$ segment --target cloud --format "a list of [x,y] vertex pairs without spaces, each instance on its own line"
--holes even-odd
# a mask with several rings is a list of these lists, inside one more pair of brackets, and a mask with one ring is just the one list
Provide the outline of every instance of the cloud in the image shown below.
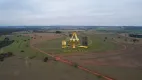
[[0,0],[0,24],[15,25],[141,25],[142,21],[142,13],[141,9],[142,5],[142,1],[140,0]]

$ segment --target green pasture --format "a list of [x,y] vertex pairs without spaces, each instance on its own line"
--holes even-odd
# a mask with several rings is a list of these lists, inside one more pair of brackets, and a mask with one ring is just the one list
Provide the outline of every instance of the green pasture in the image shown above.
[[[13,35],[9,37],[11,41],[12,40],[13,40],[15,41],[11,44],[5,47],[1,48],[0,52],[2,53],[5,52],[12,52],[16,55],[23,57],[35,57],[40,58],[46,56],[45,54],[41,53],[30,48],[30,43],[29,45],[30,41],[30,37],[26,36],[24,36],[16,37],[19,35]],[[3,38],[4,40],[4,37],[2,37],[1,36],[1,41],[2,39]]]
[[73,49],[69,48],[64,49],[60,48],[63,46],[61,44],[62,40],[66,39],[66,37],[64,37],[56,39],[46,41],[41,43],[37,45],[39,49],[40,48],[42,50],[53,53],[65,53],[80,52],[85,52],[83,53],[92,52],[102,52],[112,50],[118,49],[118,45],[109,40],[104,41],[104,36],[102,35],[89,34],[85,33],[79,33],[78,37],[81,39],[82,36],[88,36],[89,47],[88,49],[80,48]]

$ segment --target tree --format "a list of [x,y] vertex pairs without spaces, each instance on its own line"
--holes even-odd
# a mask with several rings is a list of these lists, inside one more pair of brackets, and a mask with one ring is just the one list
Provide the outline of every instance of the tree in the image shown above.
[[97,76],[99,79],[103,77],[101,75],[97,75]]
[[140,41],[137,39],[133,39],[133,41],[132,39],[133,43],[138,42]]
[[23,50],[21,50],[21,52],[26,52]]
[[0,61],[4,61],[4,58],[0,57]]
[[48,58],[49,57],[45,57],[43,61],[46,62],[47,62]]
[[56,34],[60,34],[62,32],[60,31],[56,31]]
[[0,61],[4,61],[4,55],[2,54],[0,54]]
[[76,68],[79,66],[77,65],[79,64],[75,63],[72,65]]
[[7,53],[9,57],[15,55],[11,52],[9,52]]
[[3,40],[8,41],[9,41],[9,38],[7,37]]
[[29,45],[26,45],[26,47],[29,47]]
[[71,32],[69,35],[70,39],[72,36]]
[[120,38],[119,36],[118,38]]

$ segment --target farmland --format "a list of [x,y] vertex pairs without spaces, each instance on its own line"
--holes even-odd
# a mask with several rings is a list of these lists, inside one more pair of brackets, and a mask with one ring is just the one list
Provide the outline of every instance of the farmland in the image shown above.
[[[137,80],[142,79],[141,75],[142,73],[141,66],[142,68],[141,51],[142,53],[141,46],[142,39],[139,39],[139,42],[133,42],[132,39],[135,39],[127,36],[123,36],[123,34],[118,34],[111,32],[102,32],[92,30],[88,31],[82,31],[78,32],[78,37],[80,38],[83,36],[88,36],[89,40],[89,47],[88,49],[74,50],[66,52],[65,51],[66,49],[63,50],[61,47],[61,41],[65,39],[68,35],[68,32],[63,33],[59,34],[51,33],[37,33],[23,34],[19,37],[18,38],[16,34],[8,38],[15,41],[14,42],[8,46],[2,48],[0,52],[13,52],[16,56],[16,57],[8,59],[5,60],[1,70],[5,71],[4,70],[3,68],[7,65],[12,65],[12,63],[16,62],[16,61],[21,61],[20,63],[16,64],[18,67],[21,62],[21,65],[26,66],[19,69],[23,68],[24,71],[21,71],[24,74],[28,72],[31,73],[38,71],[40,72],[47,69],[47,73],[45,70],[43,74],[50,74],[48,73],[52,72],[51,76],[54,74],[58,76],[57,73],[60,73],[59,69],[62,69],[63,71],[62,73],[70,77],[75,73],[79,73],[78,78],[77,76],[73,78],[76,80],[77,79],[85,79],[89,80],[95,79],[97,80],[96,76],[94,76],[88,73],[82,72],[81,72],[76,68],[70,68],[70,66],[64,64],[53,60],[47,55],[44,53],[49,53],[58,56],[76,63],[77,64],[85,67],[100,73],[104,75],[110,76],[115,79],[118,80]],[[30,71],[28,67],[28,71],[25,62],[25,58],[28,57],[33,57],[35,58],[30,60],[30,61],[32,65]],[[46,63],[42,62],[43,58],[46,57],[47,56],[51,59]],[[31,45],[41,50],[39,53],[39,51],[32,48],[31,49]],[[55,65],[56,66],[56,73],[54,73],[52,71]],[[67,70],[71,70],[70,73],[66,74],[66,69]],[[81,75],[88,76],[83,78],[79,77],[79,76],[83,76]],[[16,75],[21,72],[19,71],[13,73],[17,74]],[[60,74],[57,80],[59,80],[62,75],[61,76]],[[33,79],[34,78],[30,78],[28,75],[28,80],[29,79]],[[1,36],[1,40],[5,37],[3,36],[2,38]],[[21,50],[25,50],[22,53]],[[19,60],[19,57],[23,59]],[[22,77],[19,74],[19,78]],[[51,79],[55,79],[52,76]],[[46,78],[44,75],[42,77]],[[18,56],[18,60],[17,60],[17,56]],[[39,69],[39,67],[41,68],[43,69]],[[64,71],[63,68],[64,70],[65,68],[65,73]],[[1,74],[4,73],[3,71]],[[63,79],[67,79],[67,76],[66,78]],[[12,61],[14,62],[9,62]],[[11,64],[7,64],[10,63],[11,63]],[[26,76],[27,76],[27,75],[23,75]]]

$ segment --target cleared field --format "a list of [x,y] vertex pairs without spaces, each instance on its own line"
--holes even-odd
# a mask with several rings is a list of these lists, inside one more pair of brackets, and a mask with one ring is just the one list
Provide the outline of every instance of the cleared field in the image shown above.
[[[30,37],[26,36],[21,36],[15,35],[13,36],[9,36],[10,40],[15,40],[15,42],[7,46],[2,48],[3,52],[13,52],[16,56],[10,58],[6,58],[3,62],[0,62],[0,78],[3,80],[12,80],[10,79],[19,80],[45,80],[49,79],[54,80],[99,80],[103,80],[98,77],[87,73],[74,67],[61,63],[57,61],[52,60],[52,58],[46,63],[42,61],[43,57],[48,56],[44,54],[31,49],[30,46]],[[32,57],[34,56],[40,59],[27,59],[27,57]],[[32,45],[37,45],[34,43],[32,43]],[[22,49],[25,52],[21,52]],[[50,38],[51,40],[51,37]]]
[[[142,59],[140,57],[142,52],[141,48],[142,48],[141,44],[133,44],[125,43],[122,41],[120,40],[124,40],[123,36],[122,36],[115,34],[105,33],[99,32],[101,33],[93,32],[87,32],[88,35],[95,35],[100,37],[98,38],[104,39],[104,37],[108,37],[107,38],[106,42],[113,42],[121,47],[116,50],[104,52],[94,52],[87,54],[81,54],[64,55],[63,57],[79,64],[85,66],[90,69],[97,71],[105,75],[111,76],[117,80],[141,80],[142,78]],[[118,38],[119,37],[121,38]]]
[[[56,54],[65,53],[73,53],[80,52],[84,53],[97,52],[102,52],[106,51],[115,50],[119,48],[119,45],[116,44],[110,41],[104,41],[104,38],[103,40],[100,36],[99,38],[100,35],[91,35],[85,34],[85,35],[81,33],[80,32],[78,36],[81,40],[81,36],[86,36],[84,35],[88,36],[89,40],[89,48],[87,49],[79,49],[81,48],[73,49],[68,48],[70,49],[62,49],[61,46],[62,46],[61,44],[62,40],[65,40],[67,36],[66,36],[59,38],[46,41],[43,42],[36,45],[36,46],[42,50],[52,53]],[[68,35],[67,33],[66,35]]]
[[1,63],[0,61],[0,76],[1,80],[12,80],[10,79],[19,80],[102,80],[104,79],[99,79],[99,78],[94,76],[94,75],[89,74],[81,70],[77,69],[74,67],[72,67],[68,65],[66,65],[62,63],[54,61],[49,61],[46,63],[39,60],[35,60],[33,59],[27,62],[30,62],[30,64],[26,64],[26,60],[24,59],[20,59],[16,57],[12,57],[5,60],[5,61]]
[[105,75],[110,76],[116,79],[117,80],[142,80],[142,70],[140,69],[133,68],[123,67],[108,66],[99,66],[95,65],[97,66],[86,66],[86,67],[91,69],[94,70],[95,70]]
[[[41,33],[27,34],[31,37],[33,37],[33,41],[31,43],[33,46],[37,47],[42,50],[47,52],[50,53],[56,54],[62,57],[62,58],[70,60],[76,63],[86,67],[90,69],[111,77],[117,80],[142,80],[142,60],[141,55],[142,57],[142,52],[141,48],[142,48],[141,44],[130,44],[124,41],[123,43],[124,38],[125,37],[117,34],[107,33],[97,32],[91,31],[93,32],[88,31],[86,32],[80,32],[79,34],[80,36],[84,35],[89,36],[89,39],[93,41],[92,42],[90,46],[90,48],[85,51],[81,52],[81,51],[74,52],[70,52],[70,54],[69,54],[65,52],[61,49],[61,40],[66,39],[64,36],[51,33]],[[46,63],[43,63],[38,60],[31,60],[31,66],[32,68],[23,67],[18,70],[22,71],[13,72],[9,72],[10,70],[6,71],[12,78],[11,74],[13,75],[12,73],[16,74],[16,75],[20,73],[19,77],[15,77],[17,80],[21,78],[28,80],[29,79],[35,79],[39,80],[40,79],[36,76],[42,77],[42,80],[46,79],[63,80],[74,80],[72,79],[79,80],[81,79],[86,80],[101,80],[87,73],[83,72],[79,70],[64,64],[53,61],[50,61]],[[6,64],[7,66],[9,63],[13,63],[9,65],[10,67],[15,61],[19,67],[21,66],[18,64],[23,63],[20,65],[25,66],[25,60],[22,60],[20,63],[16,62],[16,61],[20,61],[16,59],[14,62],[9,62],[9,60]],[[1,74],[0,70],[0,75],[4,75],[5,67],[4,63],[0,64],[3,66],[1,70],[4,70]],[[24,45],[30,44],[28,43],[30,42],[23,42],[23,47],[18,48],[27,50],[26,49]],[[10,49],[6,50],[7,46],[4,50],[5,51],[9,51]],[[15,40],[19,39],[16,36]],[[30,37],[23,37],[27,39]],[[107,38],[104,42],[105,37],[107,37]],[[19,40],[21,41],[22,36]],[[13,45],[12,47],[16,47],[12,44]],[[18,45],[17,48],[15,48],[15,51],[18,47]],[[64,53],[65,54],[60,54],[60,53]],[[13,61],[12,58],[10,61]],[[14,68],[12,67],[11,71]],[[28,55],[30,54],[26,54],[26,56]],[[23,68],[24,71],[21,70]],[[23,56],[23,53],[19,53],[22,54]],[[29,72],[29,75],[25,75],[28,74]],[[6,77],[6,72],[5,75]],[[55,77],[52,76],[54,75]],[[33,76],[35,77],[30,77]],[[86,77],[81,77],[84,76]]]

